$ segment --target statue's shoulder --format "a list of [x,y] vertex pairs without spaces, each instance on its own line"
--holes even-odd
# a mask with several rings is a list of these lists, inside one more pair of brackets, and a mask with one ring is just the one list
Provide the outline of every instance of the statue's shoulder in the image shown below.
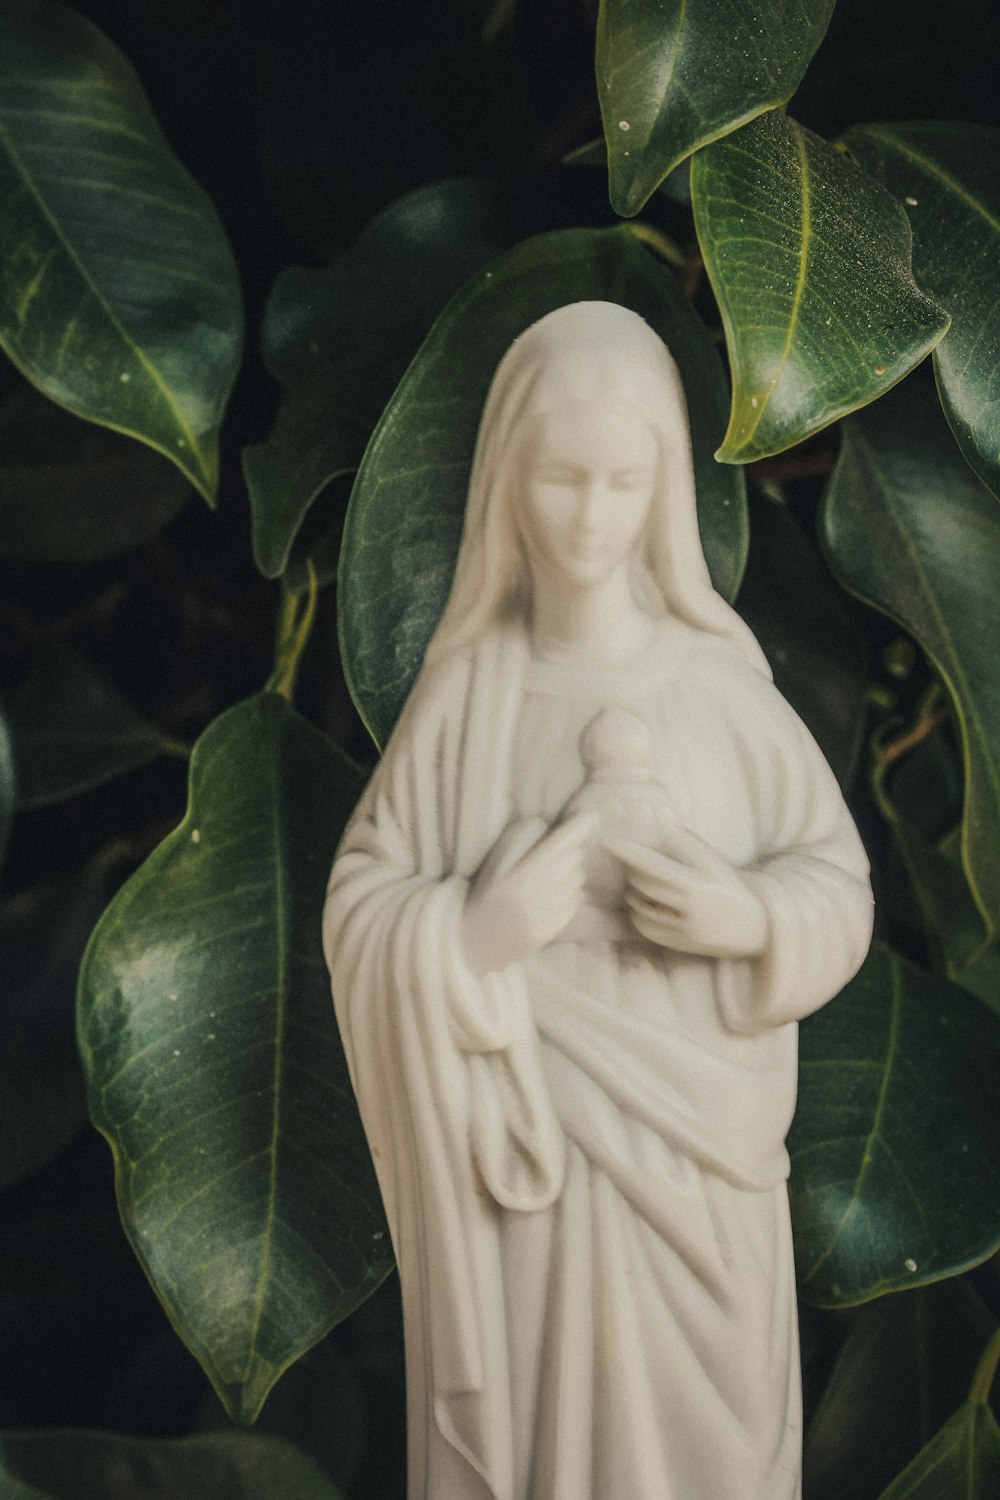
[[705,632],[698,632],[689,656],[689,669],[701,692],[717,701],[726,716],[738,724],[771,729],[776,732],[785,732],[800,724],[799,717],[767,673],[749,659],[731,642]]

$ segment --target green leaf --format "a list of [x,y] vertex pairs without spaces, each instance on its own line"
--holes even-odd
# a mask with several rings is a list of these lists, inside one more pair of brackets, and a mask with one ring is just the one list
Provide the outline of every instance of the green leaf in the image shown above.
[[188,481],[171,463],[145,445],[78,419],[25,384],[0,405],[0,556],[32,562],[88,562],[117,555],[152,539],[177,515],[192,492]]
[[911,273],[909,225],[902,207],[850,159],[785,115],[770,113],[698,154],[692,166],[692,194],[699,240],[725,326],[734,386],[730,424],[718,456],[724,462],[746,462],[779,452],[884,393],[918,363],[946,333],[949,316],[920,292]]
[[993,1500],[1000,1490],[1000,1428],[989,1407],[982,1403],[966,1402],[953,1416],[913,1462],[885,1491],[880,1500]]
[[[452,294],[493,255],[520,237],[526,216],[523,204],[497,185],[472,177],[438,182],[408,194],[384,210],[364,230],[350,250],[323,271],[292,268],[277,278],[265,314],[263,341],[266,363],[287,386],[276,423],[266,443],[244,449],[243,460],[252,509],[255,558],[265,576],[278,578],[287,567],[307,512],[331,480],[354,473],[380,414],[432,322]],[[323,527],[306,550],[315,558],[327,535]]]
[[404,365],[377,363],[372,368],[353,364],[307,376],[287,389],[268,442],[243,449],[243,467],[251,505],[255,562],[265,577],[278,578],[287,568],[307,514],[323,491],[337,478],[352,475],[358,467],[367,441]]
[[850,150],[905,206],[913,233],[913,270],[919,286],[951,314],[951,328],[934,353],[936,375],[946,416],[965,457],[982,480],[1000,497],[1000,285],[1000,129],[961,123],[920,123],[855,126],[845,137]]
[[1000,574],[1000,509],[958,454],[931,391],[912,381],[905,390],[845,425],[842,453],[825,497],[822,521],[824,543],[833,569],[844,586],[890,616],[913,635],[930,657],[949,692],[962,740],[966,786],[962,840],[966,872],[990,936],[1000,927],[1000,692],[1000,666],[990,630],[983,625],[995,615],[997,578]]
[[0,52],[5,60],[0,87],[0,344],[34,385],[75,414],[139,438],[172,459],[211,503],[217,486],[219,424],[239,362],[242,314],[236,269],[212,205],[171,154],[131,68],[114,46],[87,21],[56,0],[8,0],[0,13]]
[[966,1280],[952,1280],[885,1298],[860,1309],[838,1356],[804,1442],[803,1490],[814,1500],[876,1500],[888,1482],[910,1461],[965,1398],[982,1349],[996,1321]]
[[597,35],[597,80],[609,161],[611,201],[617,212],[633,216],[672,169],[694,151],[791,97],[824,35],[835,4],[830,0],[716,0],[708,5],[679,0],[602,0]]
[[356,767],[275,694],[262,694],[222,714],[201,737],[192,756],[189,806],[184,820],[120,892],[95,931],[81,971],[79,1027],[92,1119],[114,1148],[119,1209],[134,1248],[177,1330],[202,1364],[232,1415],[252,1421],[281,1371],[364,1298],[385,1275],[391,1258],[378,1193],[337,1034],[320,940],[321,910],[334,847],[363,782]]
[[348,250],[323,269],[290,268],[277,277],[265,310],[262,343],[267,367],[286,387],[343,362],[345,355],[408,360],[449,298],[490,259],[531,232],[531,222],[547,208],[523,193],[484,178],[464,177],[441,180],[407,193],[388,205],[368,223]]
[[0,909],[0,1073],[0,1189],[29,1175],[56,1155],[82,1130],[86,1119],[83,1080],[74,1034],[74,1002],[77,974],[87,940],[107,901],[107,871],[97,862],[79,873],[8,898]]
[[[608,170],[608,149],[603,135],[567,153],[563,159],[563,166],[600,168],[603,172]],[[686,207],[691,204],[690,183],[690,159],[686,158],[670,171],[659,185],[659,191],[667,198]]]
[[718,467],[711,454],[725,419],[725,388],[718,356],[705,329],[673,279],[626,226],[604,231],[568,230],[528,239],[464,286],[438,320],[387,407],[362,462],[351,501],[344,538],[338,594],[344,661],[354,700],[377,742],[383,744],[407,695],[449,591],[461,527],[474,442],[485,397],[498,361],[517,335],[550,310],[575,300],[603,299],[621,302],[643,315],[670,347],[684,378],[692,429],[702,540],[716,587],[731,599],[742,575],[747,539],[743,474]]
[[864,635],[817,553],[788,506],[750,491],[750,549],[737,606],[757,637],[774,672],[775,682],[810,730],[841,783],[845,788],[853,780],[862,747],[866,705],[867,651]]
[[89,1431],[43,1431],[0,1434],[0,1487],[5,1500],[143,1500],[275,1500],[286,1496],[299,1500],[338,1500],[340,1492],[314,1461],[291,1444],[275,1438],[228,1432],[171,1440],[140,1439]]
[[957,757],[950,744],[945,745],[941,729],[929,734],[899,762],[889,762],[885,750],[877,748],[872,780],[877,806],[893,832],[924,927],[924,934],[934,967],[979,996],[1000,1018],[1000,945],[989,943],[983,920],[970,890],[961,861],[961,831],[958,826],[943,840],[935,841],[921,824],[933,810],[933,790],[958,776]]
[[996,1079],[1000,1071],[1000,1031],[995,1018],[967,991],[921,970],[881,944],[875,945],[857,977],[834,1000],[800,1027],[800,1100],[788,1143],[793,1162],[790,1189],[800,1291],[809,1301],[824,1306],[846,1306],[952,1275],[987,1258],[1000,1244],[1000,1120],[996,1108]]
[[136,712],[108,678],[95,665],[68,647],[55,647],[32,669],[10,702],[8,716],[17,769],[17,805],[24,809],[67,800],[165,754],[186,755],[185,749]]

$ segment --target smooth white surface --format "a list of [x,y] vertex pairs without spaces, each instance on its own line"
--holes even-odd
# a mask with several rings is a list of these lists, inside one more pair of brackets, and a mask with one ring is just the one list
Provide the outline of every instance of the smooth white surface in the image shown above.
[[867,862],[833,777],[805,728],[774,688],[753,635],[711,587],[698,539],[688,425],[677,371],[659,340],[634,313],[608,303],[563,307],[526,331],[501,362],[483,414],[454,589],[404,714],[341,846],[332,876],[323,932],[336,1009],[400,1264],[406,1332],[411,1500],[794,1500],[799,1494],[801,1418],[784,1136],[795,1104],[797,1019],[825,1003],[859,967],[871,935]]

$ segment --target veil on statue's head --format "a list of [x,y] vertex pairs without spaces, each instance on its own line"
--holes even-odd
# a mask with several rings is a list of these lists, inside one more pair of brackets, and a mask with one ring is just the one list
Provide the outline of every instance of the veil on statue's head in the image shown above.
[[494,375],[482,414],[470,477],[465,519],[451,594],[427,651],[428,666],[469,643],[527,599],[526,561],[517,535],[513,501],[519,435],[525,421],[569,402],[597,401],[637,412],[651,429],[659,449],[657,486],[634,575],[638,601],[654,614],[668,612],[696,628],[729,642],[760,671],[771,672],[752,632],[712,586],[698,531],[692,452],[685,397],[678,369],[661,339],[638,314],[614,302],[588,301],[562,306],[528,327],[507,350]]

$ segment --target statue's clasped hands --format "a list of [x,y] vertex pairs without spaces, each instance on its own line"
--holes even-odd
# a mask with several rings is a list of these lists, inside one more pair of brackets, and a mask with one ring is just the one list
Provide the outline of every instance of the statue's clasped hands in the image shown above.
[[625,898],[633,927],[642,936],[661,947],[688,954],[716,957],[747,957],[761,953],[766,940],[767,922],[764,906],[740,870],[699,837],[676,825],[660,834],[659,843],[666,848],[652,849],[625,839],[608,841],[608,851],[621,861],[627,873]]
[[462,920],[462,939],[467,962],[480,974],[502,969],[555,941],[584,905],[584,849],[596,826],[593,814],[579,813],[548,829],[541,818],[526,819],[512,824],[499,839],[472,883]]
[[[462,941],[468,963],[480,974],[503,969],[559,939],[585,903],[585,849],[596,828],[593,814],[579,812],[548,830],[541,819],[527,819],[511,825],[497,842],[471,886],[462,919]],[[698,836],[676,825],[659,833],[657,850],[623,838],[609,841],[606,848],[626,869],[625,901],[631,926],[646,940],[674,952],[715,957],[748,957],[762,952],[766,938],[766,910],[741,871]]]

